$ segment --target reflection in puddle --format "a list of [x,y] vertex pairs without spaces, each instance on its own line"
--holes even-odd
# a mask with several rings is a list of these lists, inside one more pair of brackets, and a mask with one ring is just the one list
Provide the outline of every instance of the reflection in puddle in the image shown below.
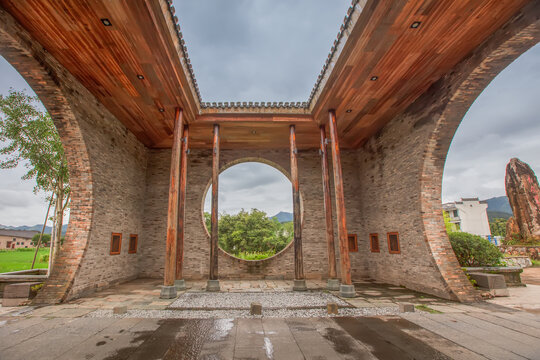
[[233,319],[216,319],[214,322],[214,331],[210,336],[213,340],[220,341],[225,339],[228,335],[230,331],[233,327],[234,323]]
[[268,337],[264,337],[264,349],[266,353],[266,355],[268,359],[273,359],[273,346],[269,338]]

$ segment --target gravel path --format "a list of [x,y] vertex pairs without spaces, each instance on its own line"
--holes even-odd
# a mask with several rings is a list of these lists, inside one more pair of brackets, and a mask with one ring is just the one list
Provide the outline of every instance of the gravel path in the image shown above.
[[273,310],[263,310],[263,315],[250,315],[248,310],[185,310],[181,311],[177,310],[128,310],[127,314],[117,315],[113,314],[111,310],[95,310],[84,317],[99,318],[146,318],[169,319],[189,319],[226,318],[230,319],[235,318],[293,318],[332,317],[341,316],[354,317],[373,316],[396,315],[400,312],[397,306],[390,306],[388,307],[356,308],[341,308],[338,315],[328,315],[326,309],[307,309],[293,310],[289,309]]
[[334,302],[341,307],[350,307],[351,305],[337,297],[331,294],[322,292],[292,292],[268,293],[260,292],[228,293],[209,293],[205,292],[197,293],[192,293],[188,292],[183,294],[169,306],[168,309],[219,310],[217,309],[240,310],[250,309],[251,302],[257,302],[262,304],[263,309],[304,309],[325,308],[329,302]]

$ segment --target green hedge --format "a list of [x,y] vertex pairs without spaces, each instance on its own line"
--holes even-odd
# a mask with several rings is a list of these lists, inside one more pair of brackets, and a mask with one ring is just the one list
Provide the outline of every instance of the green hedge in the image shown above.
[[453,249],[459,262],[462,267],[496,266],[504,266],[501,261],[503,257],[502,254],[496,246],[483,237],[463,232],[452,232],[448,234]]

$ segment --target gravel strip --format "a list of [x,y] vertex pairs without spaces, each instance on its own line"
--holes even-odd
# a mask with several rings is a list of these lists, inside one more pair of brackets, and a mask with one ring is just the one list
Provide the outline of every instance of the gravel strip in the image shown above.
[[184,293],[167,308],[170,309],[204,309],[209,310],[226,309],[230,310],[235,309],[239,310],[250,309],[251,302],[257,302],[262,304],[263,309],[302,309],[325,308],[329,302],[335,302],[338,306],[345,307],[350,307],[351,305],[337,297],[331,294],[323,292],[293,292],[269,293],[255,292],[233,293],[208,293]]
[[326,309],[312,309],[292,310],[288,309],[268,310],[263,310],[263,315],[250,315],[248,310],[231,310],[189,311],[167,310],[128,310],[127,314],[116,315],[112,313],[112,310],[96,310],[83,317],[98,318],[145,318],[168,319],[195,319],[218,318],[291,318],[334,317],[338,316],[357,317],[371,316],[394,315],[400,314],[397,306],[390,306],[388,307],[360,308],[345,308],[339,309],[339,315],[328,314]]

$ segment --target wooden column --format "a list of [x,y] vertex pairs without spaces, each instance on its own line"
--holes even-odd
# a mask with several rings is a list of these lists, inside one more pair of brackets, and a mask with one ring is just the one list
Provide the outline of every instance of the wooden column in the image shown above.
[[181,136],[183,132],[182,109],[176,109],[174,128],[173,143],[171,157],[170,179],[167,224],[166,254],[165,258],[164,281],[164,286],[174,286],[175,276],[176,258],[178,209],[179,197],[178,189],[179,185],[179,167],[181,147]]
[[303,260],[302,247],[301,224],[301,218],[300,199],[299,186],[296,143],[295,132],[295,125],[290,125],[290,150],[291,172],[291,176],[293,196],[293,215],[294,237],[294,252],[295,274],[295,280],[304,280]]
[[217,280],[218,276],[218,199],[219,165],[219,130],[220,128],[218,124],[214,124],[213,151],[212,183],[212,198],[211,221],[211,234],[210,257],[210,267],[209,280]]
[[189,130],[188,125],[184,125],[183,132],[181,150],[180,173],[178,216],[177,246],[176,251],[176,279],[179,280],[183,279],[183,268],[184,246],[184,233],[185,211],[186,192],[187,180],[187,156],[188,148]]
[[320,126],[320,133],[321,141],[320,145],[321,155],[322,177],[324,207],[326,227],[327,252],[328,254],[329,278],[334,280],[337,276],[335,250],[334,236],[332,214],[332,209],[329,179],[329,170],[327,152],[325,126]]
[[338,227],[338,234],[340,249],[340,260],[341,280],[342,284],[348,285],[352,284],[351,278],[350,263],[347,234],[346,217],[343,183],[340,155],[339,141],[337,132],[335,110],[329,110],[329,129],[332,145],[332,154],[335,192],[336,212]]

